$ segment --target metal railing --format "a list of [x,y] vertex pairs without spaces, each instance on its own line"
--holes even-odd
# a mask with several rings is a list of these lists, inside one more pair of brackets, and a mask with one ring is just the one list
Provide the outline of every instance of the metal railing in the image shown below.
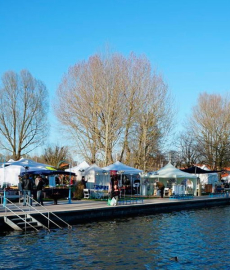
[[[50,217],[50,215],[52,215],[56,217],[58,219],[63,223],[67,225],[68,229],[72,229],[72,226],[70,225],[62,219],[42,205],[37,201],[31,197],[27,195],[26,196],[26,205],[28,206],[38,213],[39,213],[48,220],[48,226],[46,227],[50,228],[50,222],[57,226],[58,228],[62,229],[62,227],[53,221]],[[30,200],[35,203],[42,207],[44,210],[45,208],[45,212],[47,212],[48,216],[47,216],[43,213],[39,211],[36,207],[34,207],[29,204]]]
[[[55,222],[49,217],[52,215],[56,217],[56,218],[66,225],[67,225],[68,229],[72,229],[72,226],[70,225],[62,219],[42,205],[35,200],[31,197],[27,195],[26,196],[26,204],[29,208],[29,213],[25,211],[22,208],[15,204],[7,198],[5,197],[3,197],[3,202],[1,202],[3,206],[5,209],[5,218],[7,218],[7,210],[14,214],[19,218],[23,220],[24,223],[25,221],[25,230],[26,228],[26,224],[27,224],[32,227],[37,231],[39,230],[36,228],[28,222],[26,220],[26,214],[31,214],[32,209],[35,213],[38,213],[46,219],[47,219],[48,223],[48,227],[43,224],[44,228],[50,231],[50,223],[54,224],[55,225],[59,228],[62,229],[62,227]],[[25,214],[25,219],[24,219],[21,217],[14,211],[8,207],[7,208],[7,203],[9,203],[14,206],[18,210]],[[44,213],[40,211],[36,208],[29,204],[30,201],[35,203],[42,207],[44,209]],[[47,213],[47,216],[44,214]]]
[[[15,215],[25,223],[25,232],[27,227],[26,225],[28,225],[34,229],[34,230],[39,231],[38,229],[31,224],[26,220],[27,218],[28,213],[18,206],[11,201],[7,198],[5,198],[3,199],[7,201],[4,201],[4,205],[3,205],[5,209],[5,219],[7,219],[7,210],[8,210]],[[25,218],[24,218],[16,213],[16,212],[11,209],[6,205],[9,203],[13,206],[25,215]],[[43,227],[49,231],[50,231],[49,228],[47,228],[44,224]]]

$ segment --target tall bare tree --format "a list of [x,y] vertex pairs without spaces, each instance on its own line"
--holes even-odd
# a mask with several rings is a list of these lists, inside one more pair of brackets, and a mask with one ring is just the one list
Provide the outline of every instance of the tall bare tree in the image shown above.
[[211,166],[212,169],[221,169],[225,167],[229,162],[230,150],[230,100],[228,96],[223,96],[215,94],[210,94],[204,93],[199,96],[198,103],[193,109],[192,115],[190,119],[190,127],[189,127],[192,132],[194,139],[199,147],[198,151],[200,155],[200,159],[205,163]]
[[149,72],[146,72],[145,84],[139,97],[140,102],[141,106],[140,106],[138,111],[138,115],[135,120],[136,131],[133,137],[132,144],[132,148],[134,153],[135,159],[135,163],[139,168],[141,164],[141,166],[144,170],[148,170],[152,163],[148,164],[148,160],[161,150],[162,150],[162,145],[164,145],[166,139],[172,129],[173,125],[173,120],[174,112],[172,103],[172,99],[168,90],[167,86],[159,75],[150,76],[150,66],[149,68]]
[[2,78],[2,85],[0,88],[0,147],[6,151],[11,153],[13,158],[17,160],[23,155],[25,155],[37,147],[42,144],[48,133],[47,117],[48,107],[48,93],[46,87],[41,81],[36,79],[26,70],[22,70],[20,74],[10,71],[5,73]]
[[[168,90],[161,77],[152,71],[150,63],[144,56],[138,57],[132,53],[126,58],[120,54],[115,53],[111,54],[97,54],[89,58],[89,60],[81,62],[70,68],[68,73],[64,77],[57,91],[57,99],[55,102],[55,111],[58,118],[69,130],[76,140],[79,149],[86,160],[93,163],[103,159],[105,165],[113,162],[114,157],[114,153],[119,153],[120,162],[124,160],[128,163],[134,165],[132,143],[138,135],[141,128],[145,128],[145,139],[147,147],[143,145],[144,136],[138,136],[141,143],[139,147],[140,155],[147,157],[149,153],[148,149],[143,152],[143,148],[149,149],[148,142],[158,141],[165,135],[164,129],[168,125],[167,130],[169,130],[171,113],[166,114],[171,104],[169,100]],[[138,167],[144,159],[140,160],[136,164]],[[143,124],[145,120],[148,124]],[[158,140],[154,139],[156,136]]]
[[75,138],[79,149],[86,160],[93,163],[98,159],[105,160],[105,165],[112,162],[112,150],[120,136],[123,124],[122,120],[124,116],[122,106],[124,106],[122,98],[124,94],[117,83],[122,75],[120,67],[120,63],[123,59],[117,55],[103,58],[99,54],[90,58],[88,62],[82,62],[70,68],[69,72],[65,77],[57,92],[58,101],[55,104],[55,111],[59,119],[69,130]]

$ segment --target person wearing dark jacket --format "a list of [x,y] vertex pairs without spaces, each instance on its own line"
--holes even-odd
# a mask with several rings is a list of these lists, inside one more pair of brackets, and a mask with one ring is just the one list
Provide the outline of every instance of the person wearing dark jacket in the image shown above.
[[84,189],[88,188],[87,187],[86,185],[87,181],[85,180],[85,176],[82,176],[82,181],[81,179],[83,186],[84,184]]
[[39,180],[36,187],[37,189],[37,200],[39,204],[38,204],[35,206],[39,206],[40,204],[43,205],[44,205],[43,202],[43,191],[42,193],[45,183],[42,178],[43,177],[39,176],[38,179]]
[[29,175],[27,174],[25,174],[24,178],[22,180],[21,187],[22,185],[23,195],[24,197],[23,206],[26,206],[27,194],[29,197],[29,203],[32,207],[32,198],[31,198],[33,187],[34,183],[33,185],[33,180],[29,178]]
[[161,198],[165,197],[164,196],[164,192],[165,186],[163,184],[160,189],[161,194]]
[[160,189],[160,195],[162,199],[164,196],[164,191],[165,187],[163,183],[161,182],[157,182],[156,184],[158,188],[159,191]]

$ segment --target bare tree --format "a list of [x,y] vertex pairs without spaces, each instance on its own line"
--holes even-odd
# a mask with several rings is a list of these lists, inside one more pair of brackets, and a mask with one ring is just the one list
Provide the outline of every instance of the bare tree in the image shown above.
[[120,76],[118,67],[119,55],[112,58],[104,59],[97,55],[90,58],[87,63],[83,62],[78,64],[71,68],[65,77],[57,92],[58,101],[55,104],[55,111],[57,116],[62,123],[69,128],[72,135],[75,136],[78,148],[86,160],[92,163],[96,161],[97,155],[102,155],[106,163],[112,162],[112,150],[118,139],[121,132],[122,122],[122,111],[118,109],[118,105],[121,109],[122,100],[121,91],[116,83]]
[[199,148],[190,131],[188,132],[182,132],[179,136],[179,137],[177,141],[177,145],[179,158],[177,164],[181,167],[186,167],[188,168],[192,166],[193,165],[197,164],[200,160]]
[[190,119],[190,127],[189,127],[192,132],[194,139],[199,147],[198,149],[201,160],[205,163],[211,166],[212,169],[221,169],[225,167],[229,162],[230,150],[230,100],[228,96],[222,96],[220,95],[203,93],[199,96],[198,103],[193,109],[192,115]]
[[68,165],[73,163],[72,160],[71,156],[70,156],[68,147],[60,147],[56,145],[57,146],[50,146],[46,148],[45,147],[44,153],[41,157],[44,163],[51,165],[57,168],[59,168],[62,163],[67,163],[68,161],[67,167]]
[[[138,151],[140,152],[139,156],[143,157],[138,159],[137,166],[146,161],[148,154],[158,148],[160,139],[164,137],[166,129],[169,130],[170,124],[168,120],[172,115],[170,107],[169,97],[167,87],[163,82],[162,78],[151,70],[151,66],[148,60],[144,56],[140,57],[136,57],[133,53],[126,58],[119,54],[114,53],[101,55],[97,54],[89,58],[87,62],[83,61],[70,68],[68,73],[64,77],[57,91],[57,100],[54,107],[56,115],[63,125],[67,127],[72,136],[76,139],[78,149],[82,154],[86,160],[92,163],[103,160],[105,165],[113,162],[114,157],[113,153],[119,153],[119,161],[125,160],[128,164],[135,163],[134,156],[136,154],[132,149],[134,141],[140,143]],[[151,151],[149,145],[151,141],[152,147]],[[140,135],[141,128],[144,134]]]
[[163,145],[165,144],[165,140],[170,133],[172,129],[173,125],[173,117],[175,113],[173,109],[172,99],[168,90],[167,86],[159,75],[155,74],[152,76],[149,75],[151,70],[149,66],[149,72],[146,72],[145,84],[139,97],[139,101],[142,106],[139,106],[138,115],[135,119],[135,131],[132,142],[132,146],[135,163],[136,167],[142,168],[145,170],[149,170],[151,166],[150,157],[154,157],[156,152],[157,154],[163,150]]
[[43,143],[44,140],[48,134],[47,116],[48,108],[48,93],[46,87],[41,81],[36,79],[26,70],[22,70],[19,75],[11,71],[5,73],[2,78],[2,85],[0,89],[0,137],[1,135],[0,147],[5,150],[11,153],[13,158],[17,160],[23,155],[25,155]]

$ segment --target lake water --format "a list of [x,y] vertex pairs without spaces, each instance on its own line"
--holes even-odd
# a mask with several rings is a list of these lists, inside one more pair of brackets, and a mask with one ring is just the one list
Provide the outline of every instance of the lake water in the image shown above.
[[[0,232],[0,269],[90,269],[99,270],[103,269],[107,270],[134,269],[142,270],[159,269],[230,269],[230,207],[217,207],[214,208],[190,211],[185,211],[122,219],[79,225],[74,226],[72,230],[65,229],[61,230],[57,229],[47,233],[43,231],[36,233]],[[178,262],[170,259],[176,256],[178,257]]]

